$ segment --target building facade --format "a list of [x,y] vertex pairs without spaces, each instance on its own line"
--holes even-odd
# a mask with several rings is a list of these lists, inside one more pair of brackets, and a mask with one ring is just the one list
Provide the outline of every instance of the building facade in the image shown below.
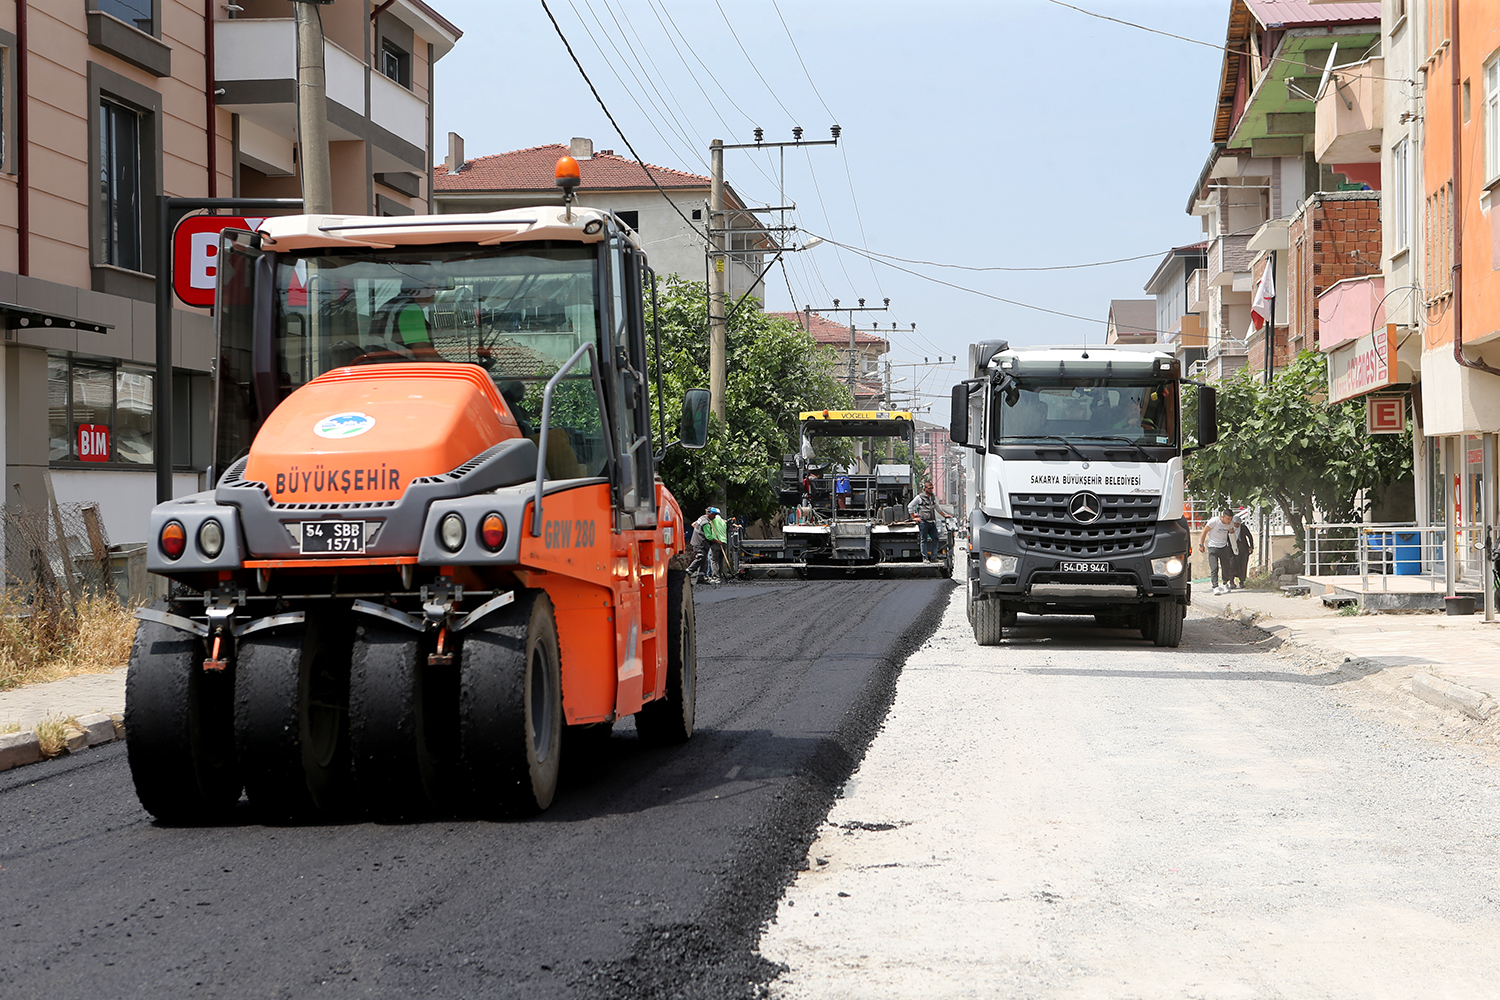
[[[3,161],[0,165],[0,316],[4,321],[2,435],[7,503],[98,502],[112,542],[144,541],[147,514],[155,499],[153,423],[157,393],[172,391],[174,489],[179,495],[202,487],[210,456],[210,395],[214,348],[212,317],[205,309],[173,308],[173,370],[159,374],[155,365],[157,197],[298,197],[293,13],[285,0],[240,0],[235,4],[157,0],[30,0],[0,8],[0,46],[3,50]],[[331,148],[336,210],[358,215],[426,210],[433,64],[461,34],[422,0],[345,0],[321,8],[325,26]]]

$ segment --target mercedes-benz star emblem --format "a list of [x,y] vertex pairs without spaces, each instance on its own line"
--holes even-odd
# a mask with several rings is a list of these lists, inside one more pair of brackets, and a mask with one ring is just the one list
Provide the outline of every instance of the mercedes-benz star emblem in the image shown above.
[[1081,491],[1073,495],[1068,502],[1067,510],[1073,520],[1079,523],[1088,524],[1098,520],[1102,513],[1103,504],[1099,496],[1089,491]]

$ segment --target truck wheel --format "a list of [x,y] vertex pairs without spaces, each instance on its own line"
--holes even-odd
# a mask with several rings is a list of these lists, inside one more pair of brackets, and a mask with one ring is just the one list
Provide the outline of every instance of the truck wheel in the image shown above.
[[668,571],[667,677],[664,697],[644,706],[635,716],[637,731],[642,741],[655,745],[684,743],[691,737],[694,728],[696,691],[696,644],[695,611],[691,584],[684,572]]
[[234,726],[235,741],[248,796],[258,811],[273,819],[301,818],[319,809],[335,809],[347,791],[349,766],[347,731],[348,672],[337,653],[338,644],[317,621],[300,626],[286,626],[256,634],[240,643],[235,671]]
[[1004,616],[1001,602],[993,600],[986,600],[973,602],[973,624],[975,639],[980,646],[997,646],[1002,641]]
[[1148,636],[1156,646],[1175,648],[1179,646],[1182,634],[1185,608],[1175,603],[1157,604],[1151,617],[1152,629]]
[[464,792],[475,811],[485,814],[517,816],[539,813],[551,804],[557,785],[563,724],[559,647],[552,603],[543,591],[519,591],[515,602],[493,616],[491,627],[467,633],[460,654],[459,727],[459,764]]
[[350,738],[356,794],[359,806],[373,818],[389,821],[423,815],[431,811],[438,778],[435,757],[429,746],[420,664],[421,647],[420,636],[411,630],[364,621],[356,627],[350,667]]
[[142,621],[137,627],[127,671],[124,718],[127,731],[127,755],[134,785],[142,806],[160,821],[174,825],[212,821],[225,815],[238,801],[242,786],[233,744],[233,673],[204,672],[200,665],[207,654],[198,638],[162,624]]

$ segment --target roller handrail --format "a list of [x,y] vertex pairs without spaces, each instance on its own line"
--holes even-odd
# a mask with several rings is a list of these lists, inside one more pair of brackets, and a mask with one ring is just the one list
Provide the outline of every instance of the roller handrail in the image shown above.
[[[586,342],[579,347],[559,369],[545,386],[540,423],[536,480],[537,484],[534,502],[531,537],[542,537],[542,513],[543,491],[546,475],[545,467],[550,426],[550,413],[554,391],[557,385],[585,354],[589,355],[592,373],[598,373],[597,353],[593,342]],[[604,404],[601,398],[601,419],[604,411]],[[598,384],[596,378],[595,385],[597,395]]]

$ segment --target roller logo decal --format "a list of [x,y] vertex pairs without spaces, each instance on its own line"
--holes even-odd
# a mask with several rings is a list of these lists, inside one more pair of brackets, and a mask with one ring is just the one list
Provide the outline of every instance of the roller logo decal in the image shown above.
[[278,496],[289,494],[307,494],[323,496],[334,494],[343,495],[373,491],[398,491],[402,489],[402,480],[398,469],[383,464],[377,467],[352,469],[326,469],[320,464],[311,469],[302,469],[294,465],[290,471],[276,473],[274,493]]
[[318,436],[328,439],[343,439],[358,436],[370,430],[375,424],[375,418],[362,412],[352,411],[329,416],[319,421],[314,427],[314,431]]

